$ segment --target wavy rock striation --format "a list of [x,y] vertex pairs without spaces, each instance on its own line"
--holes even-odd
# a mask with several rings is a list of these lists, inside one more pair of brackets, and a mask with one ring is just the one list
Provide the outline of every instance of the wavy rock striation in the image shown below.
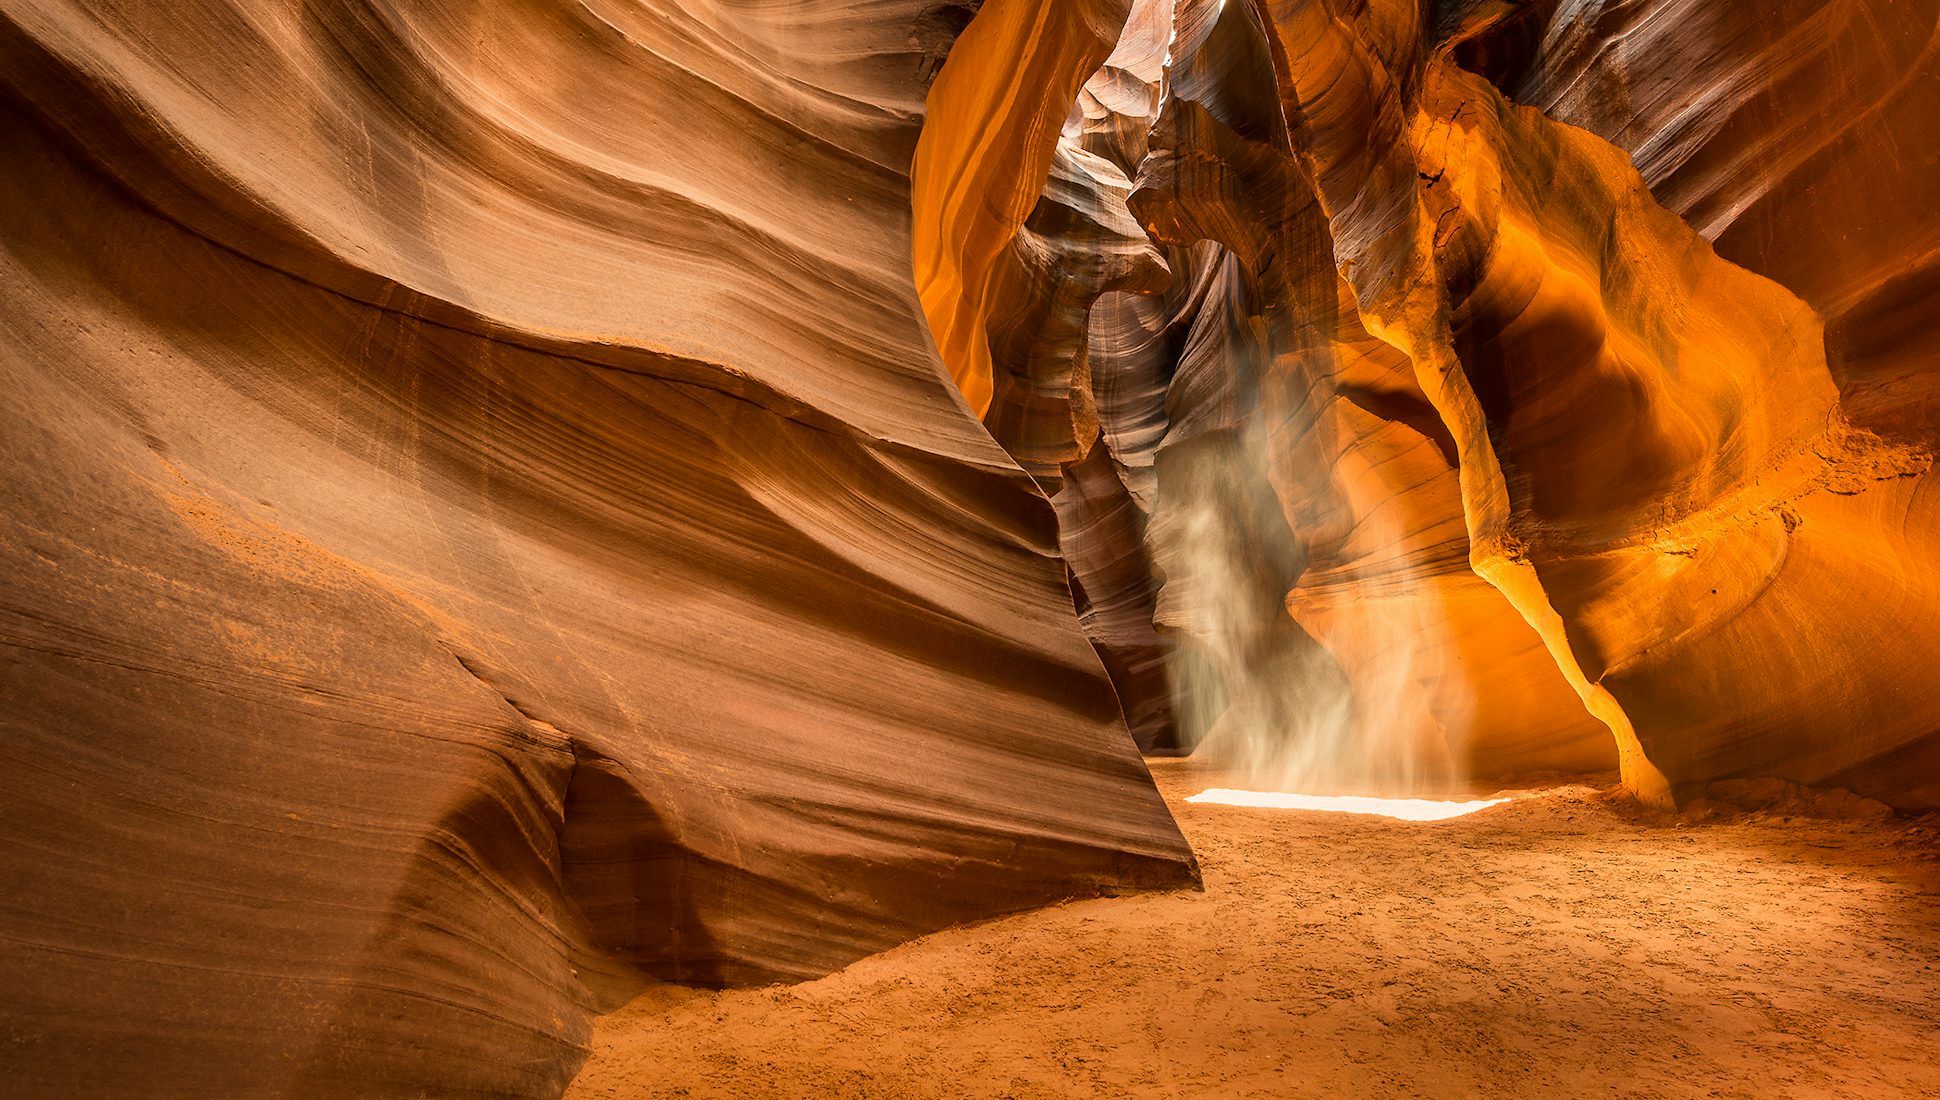
[[[1059,505],[1066,553],[1094,608],[1085,619],[1127,704],[1151,690],[1110,655],[1150,650],[1166,656],[1173,730],[1288,782],[1403,786],[1467,774],[1620,764],[1632,788],[1660,802],[1744,775],[1844,787],[1912,809],[1940,805],[1940,695],[1931,673],[1940,597],[1931,457],[1937,437],[1929,293],[1935,256],[1933,138],[1940,115],[1940,10],[1931,2],[1740,4],[1361,0],[1188,0],[1136,6],[1128,26],[1169,25],[1133,36],[1160,65],[1107,64],[1081,94],[1064,142],[1113,158],[1133,186],[1090,188],[1094,223],[1109,225],[1121,200],[1167,260],[1168,286],[1111,285],[1085,315],[1086,341],[1058,338],[997,363],[1083,415],[1018,418],[994,405],[985,418],[1000,441],[1083,489]],[[1131,503],[1141,523],[1112,522]]]
[[1221,751],[1268,781],[1360,789],[1617,762],[1638,794],[1662,802],[1763,776],[1924,809],[1940,806],[1940,494],[1932,300],[1939,256],[1940,5],[1933,0],[1528,0],[1016,0],[735,5],[699,0],[0,3],[0,403],[0,648],[6,1070],[27,1094],[555,1094],[580,1061],[589,1015],[650,980],[742,984],[813,976],[926,930],[1071,895],[1191,883],[1196,871],[1133,746]]
[[[912,278],[911,169],[926,93],[968,10],[911,3],[758,10],[705,3],[83,4],[27,0],[0,5],[5,164],[0,180],[2,486],[0,645],[6,1060],[12,1088],[35,1094],[553,1095],[582,1058],[589,1014],[647,979],[736,984],[812,976],[936,927],[1081,893],[1191,883],[1192,860],[1132,746],[1108,681],[1074,620],[1052,506],[970,415],[934,353]],[[1034,96],[989,106],[988,126],[1049,149],[1075,86]],[[994,2],[977,27],[1003,40],[1075,7]],[[1103,4],[1085,33],[1045,39],[1094,69],[1117,28]]]

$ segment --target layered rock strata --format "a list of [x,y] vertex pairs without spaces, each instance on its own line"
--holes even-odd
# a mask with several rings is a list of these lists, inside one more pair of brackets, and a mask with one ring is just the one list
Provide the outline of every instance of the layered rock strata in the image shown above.
[[[1186,0],[1161,17],[1170,24],[1150,100],[1112,118],[1091,84],[1078,103],[1089,125],[1066,142],[1119,150],[1133,189],[1122,200],[1169,262],[1170,286],[1109,288],[1088,314],[1083,353],[997,358],[1047,385],[1098,420],[1095,457],[1081,416],[1062,472],[1113,469],[1144,525],[1103,523],[1114,502],[1093,488],[1060,509],[1072,563],[1150,561],[1143,583],[1113,571],[1114,607],[1146,611],[1171,662],[1170,706],[1188,741],[1241,727],[1263,773],[1383,783],[1621,761],[1627,783],[1659,802],[1731,777],[1770,775],[1924,808],[1940,802],[1940,695],[1931,676],[1937,606],[1930,320],[1919,307],[1933,259],[1932,174],[1910,150],[1933,146],[1940,84],[1934,4],[1794,4],[1783,19],[1745,5]],[[1087,616],[1102,653],[1139,631]],[[1040,448],[1046,435],[1019,440],[995,406],[985,419],[1012,449]],[[1100,186],[1091,201],[1106,224],[1120,193]],[[1093,77],[1097,87],[1122,86],[1123,63]],[[1138,541],[1112,552],[1081,544],[1100,538]],[[1114,665],[1121,697],[1141,689]]]
[[[939,926],[1070,895],[1191,883],[1195,872],[1074,616],[1052,505],[977,424],[934,353],[912,278],[911,171],[925,96],[968,12],[911,3],[756,10],[707,4],[73,4],[44,0],[0,4],[2,425],[0,660],[5,1062],[11,1088],[30,1094],[550,1095],[582,1057],[590,1013],[648,980],[738,984],[807,977]],[[992,3],[977,27],[1073,73],[986,108],[990,128],[1049,149],[1077,83],[1108,51],[1122,8]],[[1031,46],[1031,25],[1080,21]]]

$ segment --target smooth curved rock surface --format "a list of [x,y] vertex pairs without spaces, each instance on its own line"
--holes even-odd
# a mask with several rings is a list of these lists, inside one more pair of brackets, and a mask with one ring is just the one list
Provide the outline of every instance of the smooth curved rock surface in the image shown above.
[[[1081,486],[1058,497],[1066,554],[1084,592],[1085,619],[1142,742],[1242,757],[1260,781],[1388,788],[1540,768],[1597,769],[1614,760],[1609,734],[1580,706],[1535,633],[1503,597],[1469,569],[1452,441],[1415,383],[1408,359],[1361,328],[1351,295],[1333,272],[1328,224],[1294,154],[1277,88],[1274,42],[1247,6],[1135,4],[1126,37],[1081,93],[1063,145],[1097,149],[1135,177],[1132,194],[1091,187],[1097,221],[1126,203],[1170,256],[1171,286],[1108,289],[1091,308],[1084,347],[1062,340],[1019,355],[993,336],[1000,376],[1008,372],[1061,395],[1088,381],[1069,403],[1096,417],[1099,446],[1085,454],[1089,425],[1063,435],[1063,455],[1014,430],[1021,419],[999,404],[984,415],[995,436],[1028,464],[1058,457]],[[1040,200],[1040,210],[1073,205],[1054,185]],[[1155,654],[1170,659],[1169,684],[1150,671]],[[1073,419],[1039,417],[1044,439]],[[1165,33],[1140,27],[1177,16]],[[1110,467],[1124,490],[1099,476]]]
[[582,1057],[589,1016],[646,982],[751,983],[811,976],[933,928],[1072,895],[1191,883],[1195,868],[1134,747],[1220,751],[1264,782],[1386,787],[1617,762],[1634,791],[1659,803],[1758,782],[1840,788],[1908,810],[1940,807],[1940,497],[1933,299],[1939,253],[1940,9],[1933,0],[1529,0],[1016,0],[750,5],[701,0],[0,3],[0,453],[0,806],[7,1082],[27,1094],[554,1095]]
[[[1879,438],[1845,416],[1813,310],[1781,286],[1729,262],[1651,192],[1621,149],[1520,105],[1460,67],[1448,43],[1423,55],[1419,27],[1402,5],[1370,5],[1344,20],[1319,3],[1286,3],[1272,13],[1306,131],[1298,141],[1334,227],[1335,251],[1369,329],[1405,352],[1457,445],[1473,566],[1517,604],[1590,708],[1615,731],[1632,787],[1656,798],[1727,776],[1775,774],[1813,785],[1843,785],[1911,807],[1935,802],[1940,698],[1923,669],[1935,587],[1928,561],[1937,525],[1923,499],[1930,458],[1921,447]],[[1374,140],[1342,141],[1339,129],[1356,124]]]
[[[1776,774],[1814,785],[1840,784],[1914,807],[1933,803],[1939,701],[1911,648],[1881,657],[1880,638],[1924,638],[1935,588],[1923,561],[1936,527],[1919,499],[1929,456],[1849,425],[1827,365],[1817,315],[1782,287],[1721,259],[1687,223],[1660,205],[1619,149],[1504,99],[1441,52],[1413,59],[1411,27],[1372,8],[1355,21],[1347,70],[1293,67],[1292,85],[1313,102],[1307,118],[1357,115],[1395,142],[1374,152],[1313,142],[1308,156],[1336,228],[1337,252],[1370,327],[1410,354],[1460,453],[1474,564],[1536,627],[1590,709],[1616,731],[1629,782],[1653,798],[1734,774]],[[1275,16],[1290,56],[1315,58],[1302,33],[1342,35],[1349,26],[1294,4]]]
[[1529,4],[1513,16],[1475,27],[1465,47],[1468,61],[1515,100],[1604,137],[1629,153],[1655,196],[1714,244],[1720,256],[1781,283],[1819,311],[1826,325],[1826,355],[1848,419],[1870,431],[1928,445],[1940,434],[1940,405],[1929,377],[1939,365],[1926,304],[1940,285],[1940,224],[1920,214],[1940,203],[1940,163],[1933,151],[1940,108],[1940,5],[1931,0],[1871,0],[1859,4],[1808,0],[1758,5],[1660,1],[1641,4]]
[[[1633,790],[1661,802],[1745,775],[1851,789],[1911,809],[1940,804],[1940,693],[1932,673],[1940,595],[1930,456],[1939,440],[1931,315],[1935,133],[1940,133],[1940,10],[1928,0],[1746,4],[1356,0],[1184,0],[1175,7],[1151,101],[1129,94],[1124,63],[1101,71],[1075,104],[1084,140],[1117,157],[1134,185],[1125,205],[1169,255],[1212,246],[1229,270],[1210,297],[1186,291],[1209,268],[1176,261],[1173,286],[1144,299],[1111,292],[1091,309],[1083,372],[1027,367],[1061,385],[1089,376],[1101,440],[1138,440],[1109,450],[1146,524],[1113,529],[1071,505],[1062,509],[1069,557],[1125,562],[1131,556],[1074,548],[1072,536],[1142,540],[1157,635],[1172,648],[1174,718],[1187,742],[1252,725],[1246,746],[1324,761],[1277,774],[1396,786],[1440,776],[1620,763]],[[1118,571],[1114,608],[1138,589]]]
[[[966,13],[913,3],[761,9],[711,4],[66,4],[0,5],[5,170],[0,172],[1,389],[0,688],[5,1061],[10,1087],[31,1094],[551,1095],[582,1058],[590,1014],[648,980],[738,984],[811,976],[942,925],[1097,890],[1186,885],[1196,874],[1074,615],[1050,502],[976,423],[934,353],[912,276],[911,171],[927,89]],[[1069,91],[1001,107],[991,126],[1054,143]]]

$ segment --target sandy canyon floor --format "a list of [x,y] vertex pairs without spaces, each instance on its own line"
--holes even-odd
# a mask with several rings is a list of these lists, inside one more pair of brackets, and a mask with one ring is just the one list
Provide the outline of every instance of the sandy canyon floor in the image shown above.
[[571,1097],[1017,1097],[1382,1096],[1847,1097],[1940,1095],[1940,823],[1831,821],[1760,814],[1697,820],[1652,814],[1592,783],[1566,785],[1454,820],[1416,824],[1366,816],[1189,804],[1184,797],[1229,782],[1188,762],[1156,761],[1153,769],[1203,867],[1205,891],[1082,901],[935,934],[806,985],[714,993],[659,987],[603,1020]]

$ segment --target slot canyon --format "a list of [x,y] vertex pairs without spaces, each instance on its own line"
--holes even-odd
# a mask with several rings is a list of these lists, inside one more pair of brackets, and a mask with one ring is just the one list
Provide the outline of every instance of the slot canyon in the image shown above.
[[0,827],[0,1097],[1916,1097],[1940,1095],[1940,0],[0,0]]

